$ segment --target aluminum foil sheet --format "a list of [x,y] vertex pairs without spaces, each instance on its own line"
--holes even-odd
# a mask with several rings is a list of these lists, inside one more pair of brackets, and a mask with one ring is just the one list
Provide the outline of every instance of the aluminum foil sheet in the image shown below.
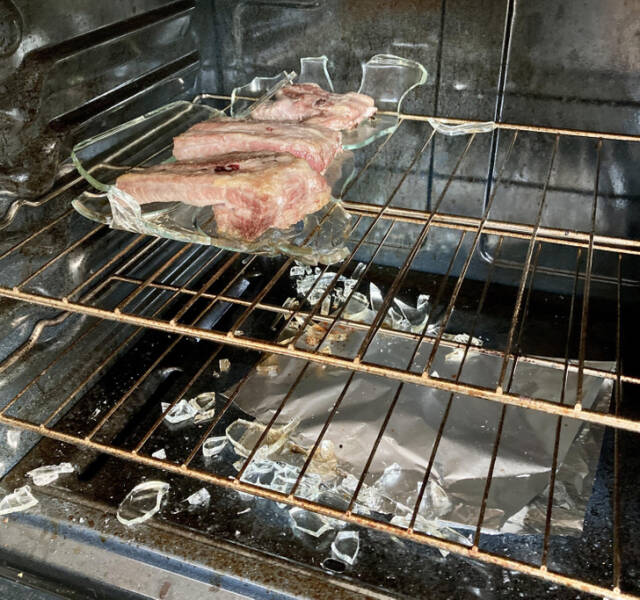
[[[323,476],[325,491],[353,491],[377,438],[389,406],[401,385],[398,399],[358,496],[355,512],[385,515],[392,523],[407,526],[451,392],[356,373],[348,386],[339,407],[322,440],[325,449],[329,441],[336,458],[334,473]],[[415,528],[456,540],[476,527],[502,408],[500,403],[455,394],[451,404]],[[537,533],[544,531],[548,489],[557,421],[557,416],[514,406],[507,407],[483,524],[483,533]],[[559,446],[552,526],[553,534],[574,535],[580,533],[600,451],[603,429],[574,419],[563,418]],[[303,376],[285,403],[274,425],[295,424],[289,439],[302,449],[311,449],[351,373],[347,370],[309,363]],[[267,424],[291,388],[306,361],[280,356],[271,356],[267,359],[278,368],[254,373],[241,388],[235,402],[243,411]],[[563,370],[519,362],[512,377],[510,391],[560,402]],[[413,347],[407,340],[379,332],[364,359],[390,366],[406,369]],[[501,366],[500,358],[470,349],[459,380],[494,388]],[[606,410],[612,389],[610,380],[592,376],[584,376],[583,407]],[[460,356],[445,347],[438,349],[431,374],[452,380],[458,370]],[[345,341],[333,342],[332,352],[345,356],[354,355],[365,333],[353,329]],[[414,360],[412,370],[424,368],[433,345],[424,341]],[[569,373],[564,400],[568,404],[575,402],[577,374]],[[595,361],[589,365],[608,370],[614,365]],[[319,502],[332,495],[324,493]],[[509,381],[510,363],[505,381]]]

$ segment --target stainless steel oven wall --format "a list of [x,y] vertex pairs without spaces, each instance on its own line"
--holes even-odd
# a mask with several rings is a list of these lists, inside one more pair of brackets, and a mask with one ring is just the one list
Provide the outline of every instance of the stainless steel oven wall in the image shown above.
[[0,155],[0,190],[22,196],[36,197],[50,189],[59,164],[68,158],[69,148],[73,142],[170,100],[191,94],[195,88],[200,67],[193,2],[153,0],[100,2],[21,0],[1,0],[0,15],[7,30],[7,41],[0,43],[0,136],[2,140]]

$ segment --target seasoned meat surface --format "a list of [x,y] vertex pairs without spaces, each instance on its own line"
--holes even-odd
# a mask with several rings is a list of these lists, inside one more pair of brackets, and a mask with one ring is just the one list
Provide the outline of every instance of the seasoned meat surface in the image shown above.
[[299,221],[307,214],[317,211],[330,200],[330,189],[324,178],[310,167],[306,161],[287,153],[263,152],[234,152],[206,160],[169,163],[132,171],[118,177],[116,184],[119,189],[133,197],[140,204],[155,202],[170,202],[177,201],[196,206],[212,205],[218,231],[227,236],[250,241],[256,239],[271,227],[285,228]]
[[218,119],[198,123],[174,139],[174,156],[179,160],[204,159],[234,151],[250,152],[257,151],[287,152],[299,158],[306,160],[315,171],[322,172],[326,169],[341,148],[341,133],[322,126],[302,124],[291,121],[267,121]]

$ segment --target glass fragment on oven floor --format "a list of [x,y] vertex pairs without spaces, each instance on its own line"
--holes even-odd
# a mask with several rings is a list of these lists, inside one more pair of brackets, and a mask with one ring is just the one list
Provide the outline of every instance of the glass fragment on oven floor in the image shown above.
[[152,458],[155,458],[160,460],[164,460],[167,458],[166,449],[162,448],[150,454]]
[[[171,408],[164,418],[167,423],[174,425],[190,420],[196,415],[197,411],[187,400],[183,398]],[[161,407],[163,411],[166,411],[169,406],[164,403],[163,402]]]
[[205,457],[211,457],[219,455],[223,450],[227,444],[228,439],[227,436],[213,436],[215,437],[210,437],[205,440],[202,446],[202,452]]
[[334,557],[345,562],[350,565],[353,565],[359,551],[360,545],[359,532],[355,531],[339,531],[331,545],[331,549]]
[[17,512],[25,511],[37,505],[38,501],[33,495],[29,486],[27,485],[16,489],[11,493],[6,495],[0,502],[0,516],[11,514]]
[[198,507],[205,507],[209,505],[211,498],[209,491],[205,488],[201,488],[189,496],[186,500],[191,506]]
[[193,416],[194,423],[208,421],[214,418],[215,414],[216,395],[214,391],[203,393],[189,400],[189,404],[195,411],[194,418]]
[[69,462],[64,462],[57,465],[48,465],[42,466],[28,472],[27,474],[32,480],[34,485],[39,486],[46,486],[56,481],[61,474],[72,473],[74,472],[74,468]]
[[329,524],[326,518],[320,515],[295,506],[289,512],[293,532],[298,531],[316,538],[320,537],[327,532],[333,530],[333,526]]
[[127,526],[131,526],[142,523],[148,520],[159,511],[170,487],[168,483],[160,481],[147,481],[137,485],[131,490],[120,504],[117,511],[116,516],[119,522]]

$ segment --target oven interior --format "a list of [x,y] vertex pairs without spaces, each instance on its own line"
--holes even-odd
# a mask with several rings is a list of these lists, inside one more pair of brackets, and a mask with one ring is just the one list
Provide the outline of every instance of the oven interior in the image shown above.
[[[20,570],[33,588],[52,590],[44,571],[59,585],[89,586],[99,598],[152,590],[161,596],[205,584],[256,597],[408,597],[638,597],[637,495],[638,374],[634,359],[637,327],[640,124],[637,117],[640,68],[635,8],[625,4],[452,0],[384,3],[319,0],[176,1],[146,0],[97,4],[3,0],[4,40],[0,45],[0,324],[0,487],[5,494],[27,483],[26,472],[42,465],[71,461],[77,473],[35,490],[40,501],[35,513],[14,514],[6,523],[0,573],[11,581]],[[372,282],[381,293],[369,322],[353,320],[344,309],[327,312],[298,293],[288,257],[251,255],[111,229],[83,218],[70,204],[87,186],[68,157],[74,144],[173,101],[184,100],[227,110],[232,90],[256,77],[297,69],[300,57],[326,55],[337,92],[357,89],[362,63],[375,54],[392,54],[421,62],[429,73],[426,83],[407,94],[397,130],[354,153],[355,174],[340,198],[351,217],[347,259],[337,264],[317,266],[331,293],[345,276],[374,308]],[[360,443],[353,497],[302,496],[291,489],[280,491],[242,479],[268,436],[296,413],[314,385],[331,397],[304,411],[318,435],[299,454],[308,469],[325,440],[342,448],[358,436],[335,424],[367,422],[370,434]],[[547,445],[537,476],[545,477],[535,528],[495,532],[487,525],[512,484],[500,471],[511,461],[529,464],[527,441],[518,457],[519,424],[530,417]],[[457,439],[478,476],[457,492],[466,499],[468,527],[456,538],[419,527],[419,514],[450,439]],[[406,435],[423,455],[410,518],[398,525],[383,511],[357,511],[357,494],[405,452],[401,442]],[[261,387],[278,400],[263,415],[266,428],[239,467],[203,457],[202,444],[238,420],[254,420]],[[97,148],[90,167],[102,174],[114,153],[133,167],[171,156],[171,126],[153,131],[143,123],[135,135]],[[126,529],[114,516],[131,487],[146,479],[169,482],[171,491],[160,513],[142,526]],[[160,407],[210,390],[217,394],[213,421],[169,428]],[[586,436],[587,426],[594,470],[570,492],[564,487],[577,465],[564,462],[566,427]],[[414,307],[419,295],[429,294],[429,316],[421,328],[408,329],[384,318],[396,298]],[[65,555],[63,539],[105,562],[93,573],[88,560],[75,568],[38,549],[37,530]],[[334,520],[332,534],[312,537],[291,528],[291,507]],[[360,548],[354,564],[329,559],[336,531],[358,531]],[[423,393],[439,418],[399,419],[404,404]],[[272,354],[286,377],[280,386],[255,380],[257,367]],[[113,557],[124,556],[162,572],[142,583]],[[483,415],[470,435],[449,426],[459,413]],[[184,499],[204,486],[212,497],[206,509],[190,508]],[[448,135],[426,118],[467,126],[462,135]],[[562,527],[571,508],[583,516],[571,535]],[[282,335],[297,318],[303,324],[285,344]],[[342,327],[351,331],[352,344],[336,337]],[[484,121],[499,125],[482,132]]]

